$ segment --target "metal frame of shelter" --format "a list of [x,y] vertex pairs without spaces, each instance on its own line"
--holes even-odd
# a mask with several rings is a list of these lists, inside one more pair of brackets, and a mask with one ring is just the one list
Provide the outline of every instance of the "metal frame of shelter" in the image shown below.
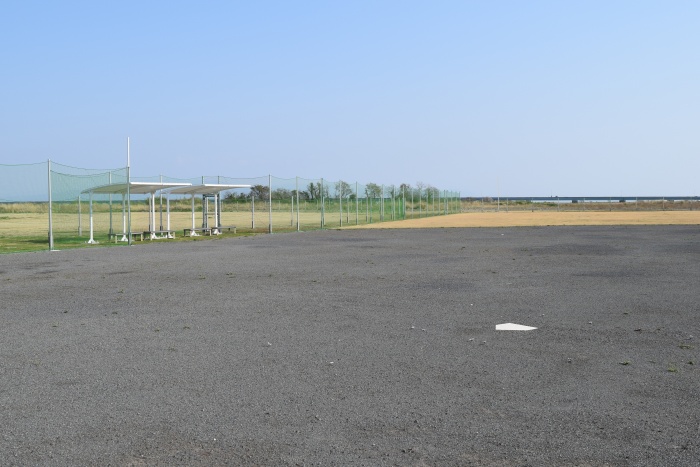
[[[151,239],[159,238],[156,234],[157,230],[155,227],[155,194],[160,191],[168,189],[191,187],[191,183],[170,183],[148,182],[131,182],[127,183],[121,183],[104,185],[91,188],[83,191],[82,193],[89,193],[89,199],[90,238],[87,243],[92,244],[99,243],[94,238],[92,199],[94,194],[122,194],[122,212],[123,216],[122,229],[122,238],[118,241],[125,241],[131,243],[133,234],[130,230],[130,219],[129,222],[129,229],[127,229],[127,223],[126,202],[129,201],[132,194],[144,194],[149,195],[149,233]],[[169,232],[170,222],[169,198],[167,200],[167,229]],[[172,238],[169,233],[167,238]]]
[[221,224],[221,220],[220,216],[221,212],[221,192],[234,189],[245,188],[250,188],[252,185],[232,184],[200,184],[173,188],[167,191],[168,194],[187,195],[191,195],[192,213],[192,229],[190,233],[191,236],[197,236],[196,230],[195,211],[195,195],[202,195],[202,229],[209,229],[208,220],[207,199],[214,197],[214,216],[216,225],[211,230],[215,235],[220,233]]

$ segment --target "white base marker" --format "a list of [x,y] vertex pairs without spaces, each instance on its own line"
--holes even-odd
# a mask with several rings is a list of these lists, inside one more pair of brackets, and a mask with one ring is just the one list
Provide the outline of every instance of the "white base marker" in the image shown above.
[[495,325],[496,330],[519,331],[528,331],[537,329],[538,328],[529,326],[512,323],[506,323],[502,324]]

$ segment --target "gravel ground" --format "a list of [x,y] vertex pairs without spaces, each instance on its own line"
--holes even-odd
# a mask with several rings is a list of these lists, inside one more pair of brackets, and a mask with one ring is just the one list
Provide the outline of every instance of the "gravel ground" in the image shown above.
[[[272,235],[0,256],[0,365],[0,464],[5,465],[557,465],[700,465],[700,328],[700,228],[696,226],[647,226],[338,231]],[[495,331],[495,325],[508,322],[537,326],[530,332]]]

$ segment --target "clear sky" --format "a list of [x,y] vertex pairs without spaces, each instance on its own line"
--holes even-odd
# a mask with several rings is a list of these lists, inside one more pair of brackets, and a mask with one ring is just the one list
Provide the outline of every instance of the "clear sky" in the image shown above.
[[0,6],[0,165],[51,160],[76,167],[111,168],[126,165],[126,137],[131,137],[133,175],[189,178],[203,175],[300,177],[391,184],[424,182],[442,189],[459,190],[463,196],[513,196],[700,195],[700,1],[675,1],[528,1],[380,1],[59,1],[5,0]]

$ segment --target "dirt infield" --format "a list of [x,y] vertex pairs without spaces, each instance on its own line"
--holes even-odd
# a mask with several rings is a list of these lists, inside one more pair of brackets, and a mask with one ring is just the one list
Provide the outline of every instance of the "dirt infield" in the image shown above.
[[700,211],[661,211],[639,212],[512,212],[501,212],[473,213],[466,213],[407,220],[346,227],[350,229],[355,228],[391,229],[406,228],[497,227],[592,225],[700,225]]
[[[211,465],[476,466],[697,466],[700,462],[700,382],[698,345],[700,230],[697,226],[588,226],[461,229],[333,230],[107,248],[0,255],[0,363],[0,465],[207,466]],[[496,324],[512,322],[539,328],[529,332],[495,331]]]

